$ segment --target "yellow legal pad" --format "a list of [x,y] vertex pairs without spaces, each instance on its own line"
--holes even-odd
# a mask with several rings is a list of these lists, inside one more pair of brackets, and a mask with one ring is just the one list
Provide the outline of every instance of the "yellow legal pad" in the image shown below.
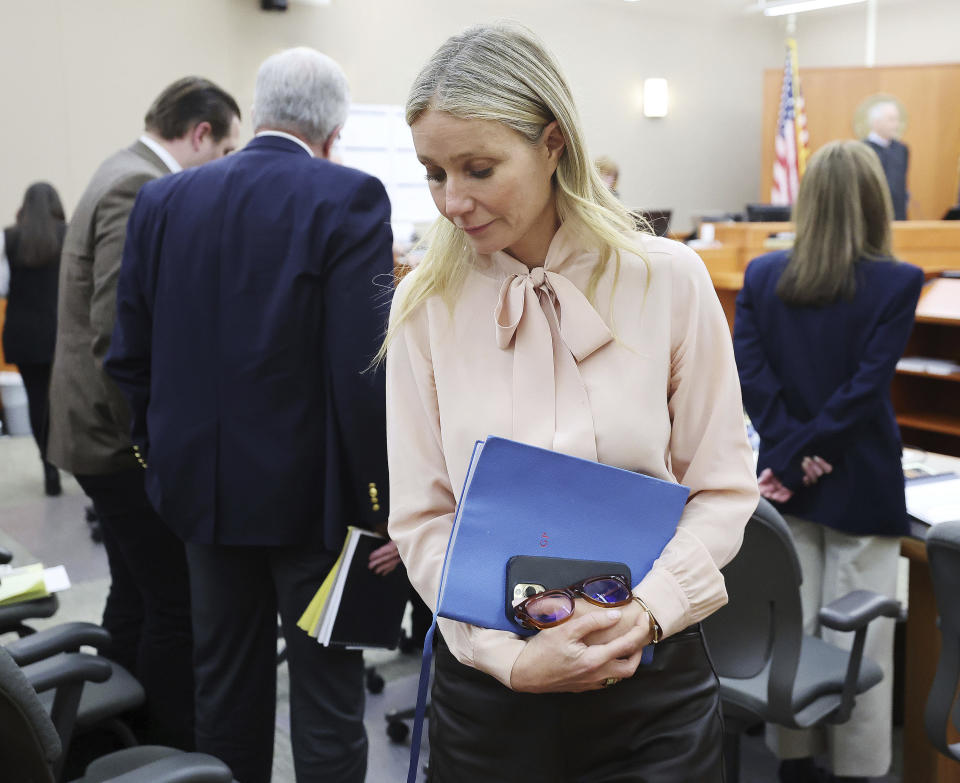
[[319,627],[326,605],[344,558],[345,549],[342,548],[337,560],[329,572],[321,586],[298,621],[297,626],[306,632],[310,637],[317,638]]
[[50,594],[47,589],[44,577],[44,567],[42,563],[36,563],[14,569],[6,573],[0,574],[0,606],[46,597]]

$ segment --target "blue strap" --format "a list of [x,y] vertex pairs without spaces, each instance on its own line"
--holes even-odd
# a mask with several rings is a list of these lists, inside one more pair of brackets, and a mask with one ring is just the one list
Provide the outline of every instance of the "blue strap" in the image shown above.
[[431,664],[433,655],[433,640],[437,625],[437,616],[436,611],[433,616],[432,623],[424,638],[423,653],[418,689],[416,708],[411,740],[411,749],[407,783],[416,783],[418,772],[418,765],[421,743],[421,738],[426,706],[426,701],[429,684]]
[[463,500],[472,470],[483,442],[479,440],[474,445],[468,469],[468,479],[464,482],[456,508],[456,513],[453,528],[447,542],[436,603],[431,625],[424,638],[423,653],[418,689],[418,694],[411,743],[411,752],[407,783],[416,783],[423,723],[425,716],[426,702],[433,651],[433,638],[437,627],[438,613],[441,602],[450,553]]

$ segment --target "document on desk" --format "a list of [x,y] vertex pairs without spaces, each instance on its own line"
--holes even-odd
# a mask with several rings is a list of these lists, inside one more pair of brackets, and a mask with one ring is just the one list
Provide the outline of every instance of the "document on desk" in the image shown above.
[[908,513],[915,518],[932,525],[942,522],[960,520],[960,477],[955,472],[915,478],[907,480],[905,487],[906,504]]

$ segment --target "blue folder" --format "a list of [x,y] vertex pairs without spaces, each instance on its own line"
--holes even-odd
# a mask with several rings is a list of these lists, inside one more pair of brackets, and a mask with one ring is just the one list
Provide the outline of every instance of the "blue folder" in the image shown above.
[[438,598],[438,615],[482,627],[530,634],[505,612],[506,568],[511,557],[522,555],[624,562],[629,567],[634,583],[639,583],[674,534],[689,493],[687,486],[494,436],[476,444],[455,517]]
[[[639,583],[674,535],[690,490],[682,485],[506,439],[492,436],[476,443],[461,494],[445,558],[434,620],[425,640],[407,783],[415,782],[432,651],[432,640],[437,616],[524,635],[532,634],[507,615],[505,598],[507,562],[514,556],[525,555],[623,562],[629,566],[634,583]],[[649,646],[642,657],[642,664],[651,661]]]

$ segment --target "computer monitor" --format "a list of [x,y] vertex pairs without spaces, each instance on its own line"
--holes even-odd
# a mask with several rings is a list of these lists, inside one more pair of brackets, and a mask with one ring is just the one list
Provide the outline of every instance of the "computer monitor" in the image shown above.
[[950,207],[944,215],[942,220],[960,220],[960,204]]
[[[644,219],[656,236],[662,237],[667,235],[672,214],[672,210],[636,210],[632,213],[635,217]],[[637,228],[641,227],[642,223],[638,218],[637,223]]]
[[791,207],[787,205],[759,204],[747,204],[746,209],[747,221],[752,222],[789,222],[791,219]]

